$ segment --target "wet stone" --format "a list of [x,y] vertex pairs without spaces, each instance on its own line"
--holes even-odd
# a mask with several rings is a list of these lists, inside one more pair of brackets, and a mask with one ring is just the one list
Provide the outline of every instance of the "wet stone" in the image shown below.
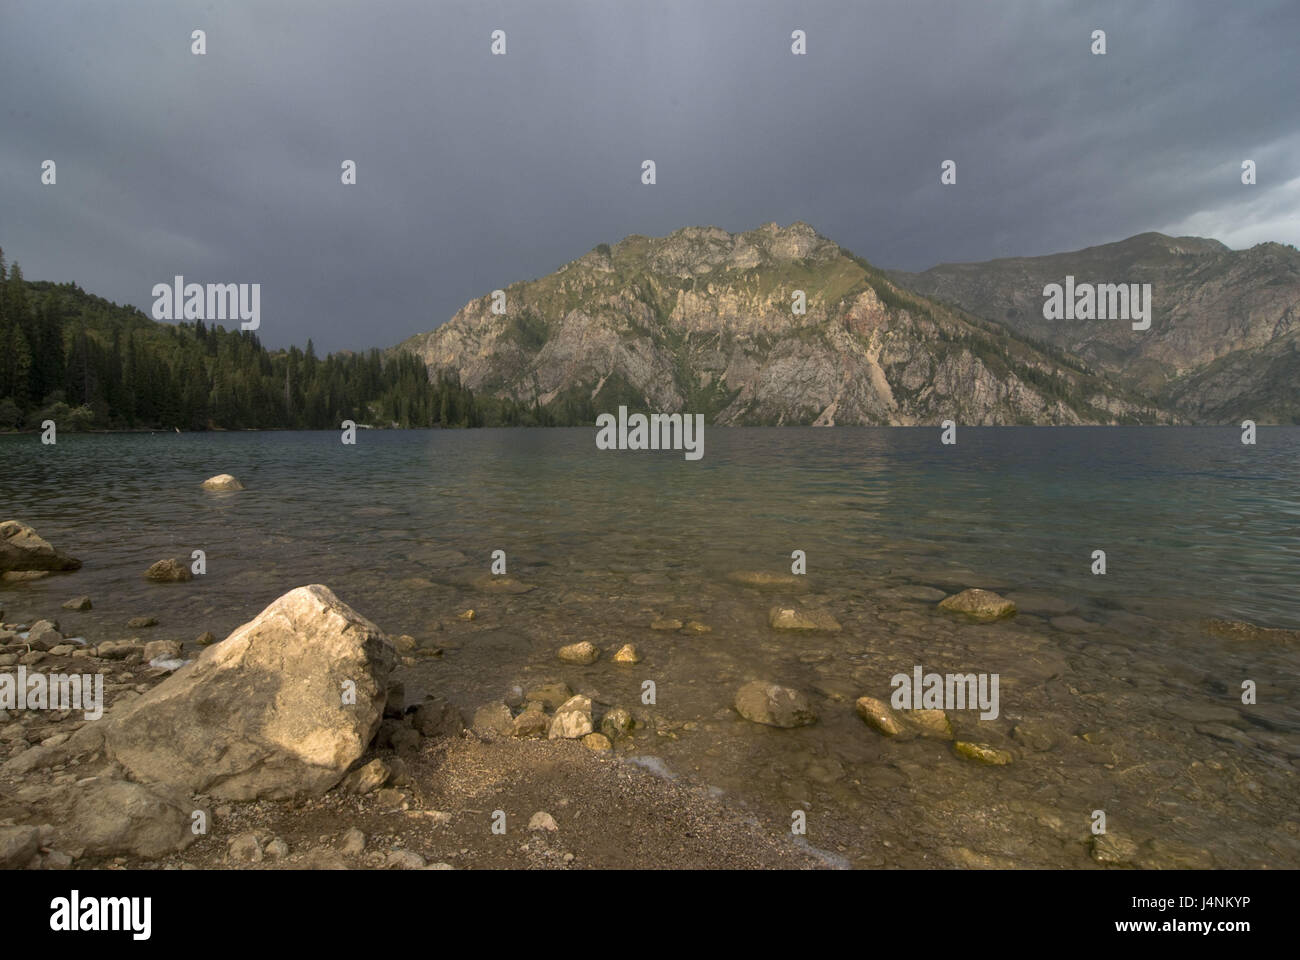
[[485,574],[471,581],[471,586],[483,592],[503,594],[521,594],[530,592],[536,588],[532,585],[523,583],[508,575],[495,575]]
[[1047,725],[1033,721],[1022,721],[1013,728],[1012,733],[1013,738],[1028,748],[1038,752],[1050,750],[1059,739],[1059,735]]
[[885,736],[894,737],[900,736],[905,732],[905,728],[889,705],[880,700],[864,696],[857,699],[855,703],[855,708],[859,716],[870,726]]
[[805,608],[797,605],[779,605],[771,608],[769,612],[769,624],[773,629],[797,631],[815,631],[838,632],[843,628],[835,618],[825,611]]
[[800,588],[806,586],[806,577],[786,572],[750,571],[734,571],[727,574],[727,581],[745,586],[763,589],[780,588]]
[[599,650],[589,641],[581,641],[576,643],[563,646],[557,651],[557,655],[562,661],[584,665],[588,665],[595,662],[599,657]]
[[145,578],[154,582],[186,582],[192,580],[192,573],[188,565],[175,558],[157,561],[145,571]]
[[620,663],[633,664],[639,663],[641,659],[634,644],[625,644],[614,654],[613,658],[614,662]]
[[998,749],[986,744],[975,743],[963,741],[954,742],[954,750],[961,756],[988,765],[1008,765],[1014,760],[1010,752]]
[[1016,607],[1014,603],[991,591],[977,588],[971,588],[946,598],[938,606],[942,609],[978,622],[990,622],[1012,616],[1016,613]]
[[790,728],[808,725],[816,722],[817,716],[804,694],[791,688],[764,681],[753,681],[742,686],[735,696],[734,707],[742,717],[753,722],[774,727]]
[[567,684],[561,682],[545,683],[529,689],[525,693],[525,700],[539,702],[547,709],[554,710],[573,696],[573,692]]
[[634,719],[629,712],[622,708],[614,708],[607,712],[602,719],[600,727],[601,731],[611,741],[617,740],[628,735],[634,727]]

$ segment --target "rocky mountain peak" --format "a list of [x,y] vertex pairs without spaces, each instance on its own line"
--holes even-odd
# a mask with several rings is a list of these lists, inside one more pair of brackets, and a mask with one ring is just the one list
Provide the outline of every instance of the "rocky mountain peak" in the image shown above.
[[486,296],[470,302],[449,322],[398,347],[420,356],[434,377],[452,372],[477,395],[521,408],[549,408],[561,422],[583,422],[619,405],[655,411],[700,413],[715,424],[936,423],[947,415],[968,423],[1029,422],[1057,423],[1100,422],[1160,415],[1134,404],[1078,365],[1063,364],[1029,343],[997,333],[949,308],[900,288],[870,264],[848,253],[803,221],[733,233],[714,226],[691,226],[659,238],[634,235],[596,248],[547,277],[508,286],[508,310],[494,313]]
[[615,259],[639,259],[646,268],[653,272],[680,278],[696,277],[728,270],[747,270],[799,260],[828,260],[840,254],[839,247],[806,223],[797,222],[783,228],[772,222],[753,230],[734,234],[715,226],[697,226],[682,228],[663,238],[629,237],[611,249]]
[[[1292,422],[1300,417],[1300,396],[1293,385],[1300,380],[1300,251],[1278,243],[1259,244],[1247,250],[1233,250],[1217,240],[1148,232],[1112,243],[1051,255],[938,266],[919,274],[893,273],[890,277],[903,286],[954,305],[1038,342],[1048,343],[1082,360],[1086,365],[1195,423],[1218,423],[1254,419],[1260,422]],[[1137,333],[1128,324],[1099,320],[1065,323],[1044,317],[1042,292],[1046,284],[1061,283],[1067,275],[1087,283],[1151,285],[1151,329]]]

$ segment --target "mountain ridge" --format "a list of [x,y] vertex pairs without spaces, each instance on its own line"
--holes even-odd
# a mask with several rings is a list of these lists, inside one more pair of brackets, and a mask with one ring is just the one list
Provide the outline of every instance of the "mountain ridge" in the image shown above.
[[[1062,351],[911,291],[801,221],[784,228],[772,223],[734,235],[718,227],[684,227],[662,238],[631,235],[613,245],[600,244],[544,277],[505,286],[505,313],[493,313],[491,295],[470,300],[447,324],[409,338],[392,349],[419,355],[433,376],[454,372],[469,389],[515,402],[596,413],[623,403],[664,412],[703,412],[713,424],[923,424],[950,418],[966,424],[1170,422],[1170,417],[1132,391],[1119,387]],[[802,316],[791,309],[794,291],[803,289],[808,302]]]
[[[1078,357],[1122,386],[1142,394],[1181,419],[1201,423],[1225,423],[1247,418],[1262,422],[1300,422],[1300,251],[1272,241],[1235,251],[1216,240],[1146,233],[1115,242],[1057,254],[939,265],[918,273],[894,271],[889,275],[902,285],[999,323],[1027,337],[1044,340]],[[1068,274],[1080,282],[1151,283],[1153,304],[1151,329],[1135,336],[1107,321],[1054,322],[1042,318],[1043,284],[1061,283]]]

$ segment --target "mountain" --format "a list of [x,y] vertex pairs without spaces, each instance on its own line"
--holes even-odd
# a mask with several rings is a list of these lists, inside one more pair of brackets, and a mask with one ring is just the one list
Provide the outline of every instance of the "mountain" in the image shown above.
[[[660,238],[633,235],[614,245],[603,244],[545,277],[505,287],[505,313],[494,312],[491,294],[469,302],[445,325],[410,338],[393,349],[418,355],[434,376],[453,374],[478,395],[508,404],[550,411],[555,422],[587,423],[622,404],[648,411],[701,413],[716,424],[936,424],[948,417],[962,424],[1163,422],[1169,418],[1137,395],[1052,346],[911,292],[802,222],[783,228],[771,223],[738,235],[713,227],[689,227]],[[791,310],[796,290],[806,294],[806,314]]]
[[[1237,252],[1214,240],[1146,233],[1122,241],[1049,256],[1001,259],[980,263],[943,264],[920,273],[892,272],[890,277],[903,286],[1001,324],[1016,334],[1055,345],[1132,391],[1147,395],[1185,421],[1201,423],[1226,423],[1248,418],[1261,422],[1300,423],[1300,250],[1278,243],[1265,243]],[[1078,283],[1151,283],[1151,329],[1137,332],[1126,322],[1110,320],[1044,320],[1044,286],[1062,284],[1069,275]]]

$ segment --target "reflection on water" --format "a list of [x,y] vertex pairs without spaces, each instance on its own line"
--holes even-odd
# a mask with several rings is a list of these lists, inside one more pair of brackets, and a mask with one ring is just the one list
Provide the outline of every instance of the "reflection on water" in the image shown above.
[[[741,796],[787,831],[792,808],[809,811],[809,842],[861,865],[1087,865],[1090,812],[1105,808],[1111,833],[1133,840],[1151,865],[1300,866],[1293,792],[1300,747],[1295,645],[1219,640],[1200,626],[1208,616],[1300,629],[1300,497],[1296,483],[1300,429],[1264,429],[1252,448],[1232,429],[962,429],[957,446],[941,446],[936,429],[710,429],[702,462],[671,453],[597,452],[593,429],[360,433],[355,448],[331,433],[69,436],[46,448],[33,436],[0,438],[0,519],[19,518],[86,563],[80,572],[3,589],[6,620],[52,614],[93,641],[126,637],[129,616],[157,615],[150,638],[223,636],[289,588],[320,581],[391,633],[407,633],[446,652],[412,667],[408,686],[439,690],[469,709],[519,683],[561,678],[606,706],[627,705],[644,723],[631,750]],[[854,716],[854,697],[888,697],[890,676],[919,664],[936,671],[1000,673],[1003,715],[991,722],[955,716],[958,736],[1012,749],[1012,766],[981,768],[934,741],[887,742]],[[742,722],[729,707],[736,687],[750,678],[769,678],[807,691],[822,718],[814,727],[783,731]],[[924,586],[950,592],[968,586],[990,587],[1019,599],[1022,613],[998,625],[964,625],[939,613]],[[845,627],[839,634],[781,635],[767,625],[769,606],[791,599],[828,609]],[[795,593],[747,588],[725,578],[738,569],[788,570],[793,549],[808,554],[807,588]],[[605,649],[635,641],[643,664],[572,667],[554,659],[554,647],[583,638]],[[141,577],[150,562],[205,550],[209,573],[186,585],[152,585]],[[473,585],[496,548],[506,551],[510,575],[536,589],[524,594],[484,593]],[[220,471],[236,474],[248,489],[236,494],[204,493],[197,484]],[[663,616],[706,623],[709,634],[649,630],[650,621]],[[69,614],[58,604],[81,592],[94,598],[93,611]],[[1240,704],[1241,680],[1258,683],[1259,704]],[[640,705],[642,680],[656,681],[658,704]],[[1091,553],[1106,551],[1108,574],[1091,575]],[[454,615],[469,606],[479,613],[469,624]]]

